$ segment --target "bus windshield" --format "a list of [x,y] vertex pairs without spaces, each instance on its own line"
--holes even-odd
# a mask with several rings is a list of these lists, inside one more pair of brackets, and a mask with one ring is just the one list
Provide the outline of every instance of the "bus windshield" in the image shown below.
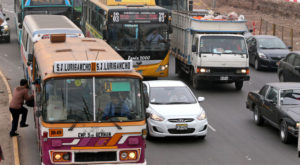
[[223,36],[202,36],[200,42],[200,47],[201,53],[207,53],[226,54],[246,54],[247,52],[245,41],[243,37]]
[[31,0],[30,2],[30,6],[43,6],[48,5],[46,6],[53,5],[67,5],[65,2],[65,0]]
[[156,4],[159,6],[163,7],[170,10],[174,10],[185,11],[188,9],[188,0],[156,0]]
[[140,85],[140,80],[132,78],[94,78],[92,77],[88,78],[83,78],[50,79],[44,85],[45,93],[43,104],[43,117],[46,122],[100,122],[123,121],[136,121],[144,119],[145,114],[141,105],[142,99],[141,100],[142,95]]
[[120,51],[163,51],[168,50],[169,43],[168,38],[167,25],[165,24],[111,24],[109,30],[108,42],[115,50]]

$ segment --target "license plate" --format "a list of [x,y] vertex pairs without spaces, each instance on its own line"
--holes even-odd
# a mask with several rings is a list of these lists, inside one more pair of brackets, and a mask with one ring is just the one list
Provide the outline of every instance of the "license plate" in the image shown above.
[[187,130],[188,129],[188,125],[186,124],[176,124],[176,130]]
[[228,76],[222,76],[221,75],[220,80],[224,81],[228,80]]

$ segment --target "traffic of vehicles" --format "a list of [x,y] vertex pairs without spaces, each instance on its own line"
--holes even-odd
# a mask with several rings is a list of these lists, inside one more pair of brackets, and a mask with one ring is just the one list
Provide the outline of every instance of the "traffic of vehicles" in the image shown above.
[[277,74],[280,82],[300,82],[300,52],[291,52],[284,58],[278,62],[278,67]]
[[[175,56],[175,71],[180,76],[187,76],[194,89],[204,88],[203,82],[234,83],[236,90],[242,90],[244,81],[250,80],[249,66],[255,57],[267,59],[273,59],[274,52],[267,53],[258,50],[263,47],[256,43],[256,52],[252,52],[251,41],[260,36],[252,36],[246,41],[244,34],[249,31],[246,25],[246,21],[241,15],[235,19],[202,19],[209,13],[193,11],[192,0],[153,0],[137,1],[93,0],[83,1],[81,9],[77,8],[78,14],[71,13],[75,5],[73,1],[63,0],[58,0],[53,4],[47,4],[41,0],[15,0],[21,50],[21,56],[23,61],[24,77],[36,84],[31,86],[35,93],[35,125],[42,164],[112,164],[116,163],[131,164],[146,164],[145,149],[146,139],[173,136],[196,136],[204,140],[208,131],[208,123],[205,111],[200,102],[204,101],[204,97],[196,97],[186,84],[180,81],[142,81],[143,77],[155,78],[168,76],[170,55]],[[298,114],[299,110],[300,87],[298,83],[276,83],[267,83],[259,92],[249,92],[246,105],[253,113],[254,122],[258,125],[267,122],[280,130],[280,137],[282,142],[287,143],[294,137],[298,137],[300,121]],[[287,51],[280,54],[280,58],[272,61],[272,67],[278,68],[279,81],[295,81],[289,72],[282,70],[284,63],[288,63],[294,71],[295,75],[299,74],[299,65],[295,59],[300,56],[297,52],[289,53],[288,46],[279,47]],[[254,66],[257,70],[264,66],[261,61],[254,60]],[[278,45],[268,42],[272,47],[267,48],[274,49]],[[64,23],[68,24],[66,29],[61,29]],[[114,100],[123,104],[117,106]],[[82,16],[78,24],[78,15]],[[83,32],[75,25],[80,25]],[[29,5],[38,5],[33,7]]]
[[7,17],[6,16],[4,13],[0,12],[0,40],[4,40],[4,41],[9,43],[10,41],[10,29],[8,25],[7,21],[9,21],[9,18]]

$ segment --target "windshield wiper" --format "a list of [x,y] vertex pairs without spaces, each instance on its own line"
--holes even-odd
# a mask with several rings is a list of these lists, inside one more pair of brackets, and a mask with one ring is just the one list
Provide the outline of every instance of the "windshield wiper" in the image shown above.
[[169,102],[171,103],[167,103],[170,104],[193,104],[190,102]]
[[113,119],[109,118],[109,122],[110,121],[118,128],[116,129],[122,130],[122,127],[116,122],[111,120]]
[[77,124],[79,122],[77,120],[73,119],[75,121],[72,125],[68,130],[69,131],[73,131],[73,130]]
[[166,104],[168,103],[158,102],[151,102],[151,104]]

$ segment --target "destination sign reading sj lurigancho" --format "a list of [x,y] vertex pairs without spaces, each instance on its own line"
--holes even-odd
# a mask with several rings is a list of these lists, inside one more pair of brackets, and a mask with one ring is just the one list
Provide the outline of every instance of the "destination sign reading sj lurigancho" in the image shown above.
[[65,73],[84,72],[100,72],[119,71],[132,71],[133,67],[132,60],[115,60],[111,61],[63,61],[55,62],[53,67],[54,73]]

